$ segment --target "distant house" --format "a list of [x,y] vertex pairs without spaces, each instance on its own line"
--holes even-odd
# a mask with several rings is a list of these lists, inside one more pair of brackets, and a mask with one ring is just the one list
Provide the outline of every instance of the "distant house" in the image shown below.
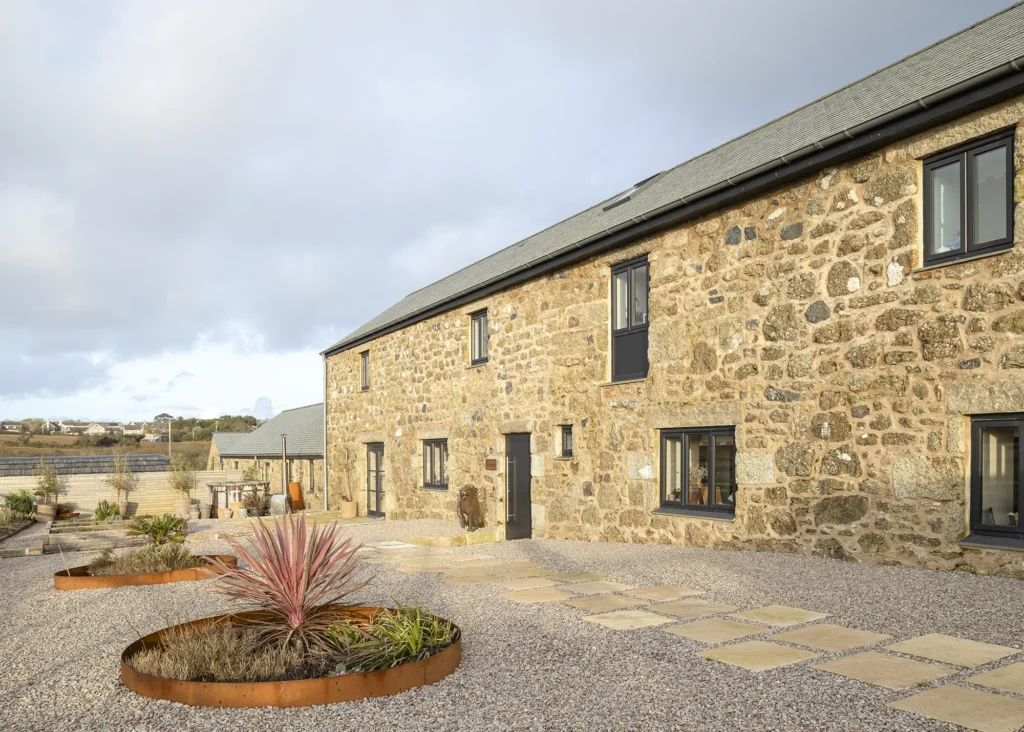
[[59,422],[49,420],[45,420],[42,426],[41,431],[45,434],[49,434],[60,433],[62,430]]
[[167,435],[159,434],[154,434],[150,433],[143,436],[142,441],[149,442],[156,442],[165,443],[170,441]]
[[135,436],[144,436],[147,425],[146,423],[129,422],[131,423],[121,424],[121,430],[124,435]]
[[[283,471],[289,482],[300,482],[308,502],[318,495],[322,497],[323,483],[323,416],[323,402],[313,405],[284,411],[252,432],[240,433],[214,433],[207,465],[208,470],[243,470],[255,466],[259,479],[269,481],[272,492],[280,492]],[[287,438],[287,466],[282,463],[282,434]]]
[[92,422],[84,429],[84,434],[91,435],[103,435],[105,434],[118,435],[122,433],[122,427],[120,424],[111,422]]
[[86,422],[82,422],[73,420],[67,420],[58,422],[59,431],[63,434],[83,434],[90,425]]
[[11,421],[0,421],[0,432],[5,433],[21,433],[23,430],[21,422]]

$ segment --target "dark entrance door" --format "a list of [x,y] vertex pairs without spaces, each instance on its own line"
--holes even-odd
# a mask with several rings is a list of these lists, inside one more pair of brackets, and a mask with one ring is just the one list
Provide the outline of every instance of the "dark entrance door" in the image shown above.
[[367,445],[367,514],[371,516],[384,516],[384,443],[372,443]]
[[505,472],[506,488],[505,504],[506,510],[506,528],[505,535],[507,540],[530,538],[532,534],[530,444],[530,434],[507,434],[506,439],[506,468]]

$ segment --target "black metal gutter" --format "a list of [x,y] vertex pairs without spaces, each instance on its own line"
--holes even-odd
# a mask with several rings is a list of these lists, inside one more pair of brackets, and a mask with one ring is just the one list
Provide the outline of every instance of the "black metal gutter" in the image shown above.
[[616,230],[607,231],[542,260],[523,267],[493,281],[427,308],[351,341],[335,345],[320,354],[326,357],[354,348],[393,332],[547,273],[558,270],[611,249],[618,248],[689,220],[754,197],[822,169],[862,156],[896,141],[1024,93],[1024,58],[1014,60],[950,88],[916,101],[890,113],[784,156],[754,171],[723,182],[697,194],[638,217]]

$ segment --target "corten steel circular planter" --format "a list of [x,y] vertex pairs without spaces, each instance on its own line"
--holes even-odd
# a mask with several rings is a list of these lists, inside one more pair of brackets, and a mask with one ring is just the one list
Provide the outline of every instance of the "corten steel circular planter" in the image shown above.
[[216,566],[209,562],[209,558],[216,558],[230,567],[237,567],[237,558],[232,555],[202,555],[198,558],[208,561],[207,566],[195,568],[143,574],[90,576],[88,566],[82,566],[60,571],[54,575],[54,589],[69,591],[74,590],[95,589],[164,584],[180,582],[205,580],[222,573]]
[[[144,648],[159,645],[163,636],[171,627],[148,635],[126,647],[121,658],[121,679],[124,686],[142,696],[196,706],[242,708],[273,707],[297,707],[328,704],[392,695],[437,682],[452,673],[462,663],[461,631],[452,624],[455,633],[452,645],[429,658],[374,672],[320,678],[274,682],[206,682],[173,680],[137,672],[128,663],[131,657]],[[179,625],[172,628],[210,625],[228,618],[243,620],[260,618],[261,613],[257,611],[211,617]],[[358,606],[338,609],[341,615],[359,615],[368,619],[385,608]]]

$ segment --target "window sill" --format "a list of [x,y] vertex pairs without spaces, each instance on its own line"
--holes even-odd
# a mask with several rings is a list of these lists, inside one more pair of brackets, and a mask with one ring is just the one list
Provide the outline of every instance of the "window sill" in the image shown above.
[[473,370],[478,369],[485,366],[490,362],[487,361],[476,363],[471,363],[470,365],[466,366],[466,370]]
[[649,377],[643,377],[641,378],[629,379],[618,381],[611,381],[600,384],[599,387],[607,387],[641,383],[648,381]]
[[557,461],[567,462],[571,462],[573,460],[573,456],[555,456],[553,459]]
[[958,542],[958,546],[982,549],[992,549],[1024,552],[1024,537],[998,536],[972,534]]
[[436,492],[448,492],[448,486],[422,486],[423,491],[424,490]]
[[663,506],[650,512],[653,515],[662,515],[680,517],[699,518],[709,520],[733,522],[735,519],[735,513],[724,510],[716,510],[712,511],[687,509],[683,508],[667,507]]
[[1013,243],[988,251],[948,260],[924,265],[911,271],[910,275],[979,260],[1008,253],[1014,249]]

